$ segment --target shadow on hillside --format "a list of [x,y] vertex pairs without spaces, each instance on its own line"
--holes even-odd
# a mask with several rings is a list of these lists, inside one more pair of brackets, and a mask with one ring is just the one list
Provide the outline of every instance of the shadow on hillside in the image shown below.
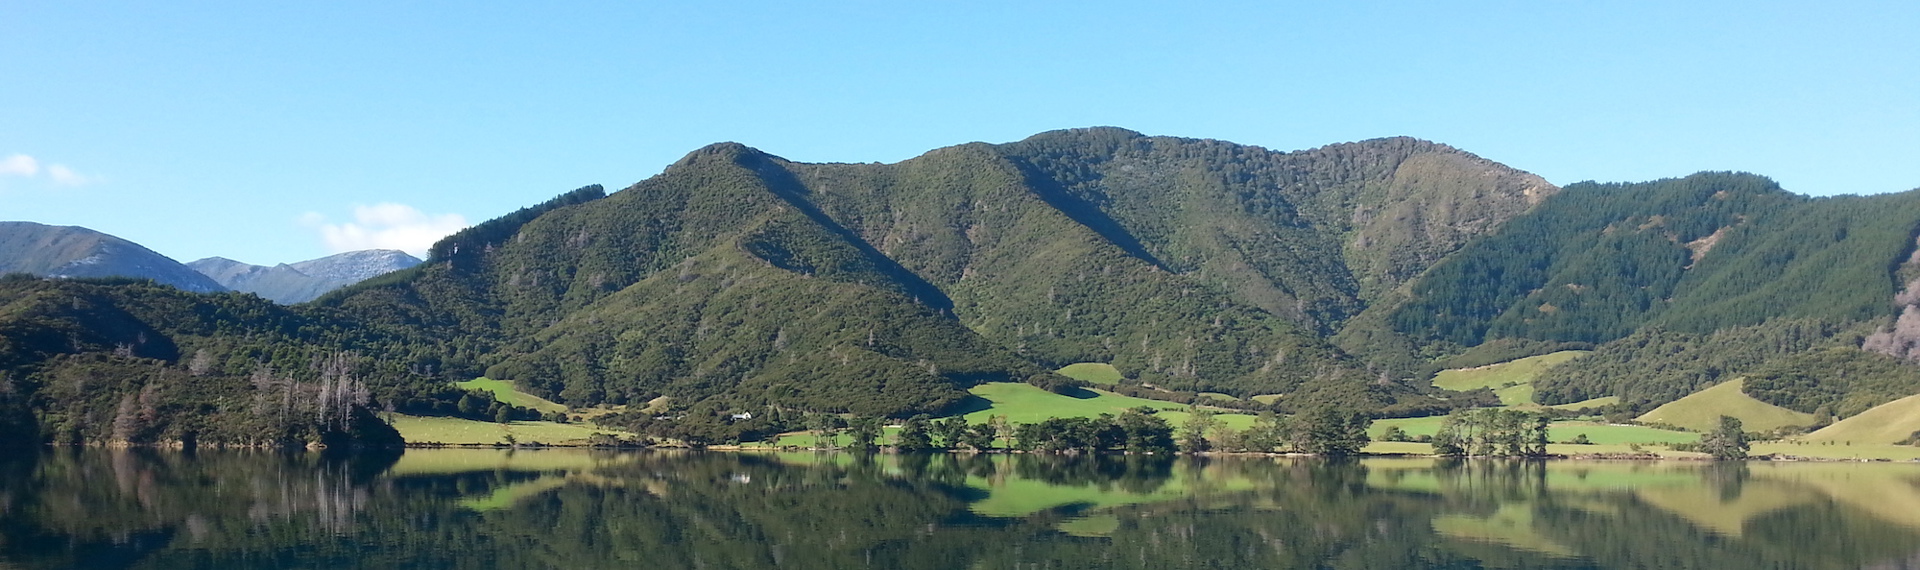
[[990,409],[992,406],[992,402],[984,398],[970,394],[958,402],[948,408],[943,415],[963,415]]

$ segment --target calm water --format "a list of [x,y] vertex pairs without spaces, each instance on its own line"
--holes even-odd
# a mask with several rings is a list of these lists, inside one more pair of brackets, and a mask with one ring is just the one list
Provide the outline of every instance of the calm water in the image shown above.
[[1287,459],[1148,460],[1143,458],[761,455],[715,453],[446,450],[388,456],[85,450],[51,452],[34,459],[0,460],[0,568],[351,567],[494,568],[1732,568],[1920,568],[1920,464],[1759,464],[1371,461],[1337,463]]

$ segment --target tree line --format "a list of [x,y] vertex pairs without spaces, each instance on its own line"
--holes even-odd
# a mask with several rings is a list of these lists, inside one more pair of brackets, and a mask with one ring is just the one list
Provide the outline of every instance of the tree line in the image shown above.
[[[902,421],[889,448],[896,452],[966,451],[977,452],[1012,451],[1040,453],[1090,454],[1104,453],[1161,454],[1216,452],[1241,453],[1271,453],[1292,452],[1331,456],[1356,455],[1370,440],[1367,433],[1372,418],[1362,413],[1323,408],[1288,417],[1265,411],[1244,431],[1226,426],[1211,409],[1192,409],[1177,430],[1156,408],[1136,407],[1119,413],[1087,417],[1052,418],[1032,423],[1010,423],[1005,416],[994,416],[982,423],[971,423],[964,415],[937,419],[922,415]],[[881,450],[885,424],[879,417],[846,418],[824,414],[811,417],[808,431],[819,449]]]

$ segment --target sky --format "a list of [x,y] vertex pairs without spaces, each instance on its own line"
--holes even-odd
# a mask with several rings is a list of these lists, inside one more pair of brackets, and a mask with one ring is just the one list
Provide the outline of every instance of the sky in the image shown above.
[[1009,142],[1052,129],[1115,125],[1149,134],[1225,140],[1285,151],[1402,134],[1445,143],[1563,184],[1581,181],[1642,181],[1712,170],[1754,171],[1804,195],[1874,194],[1920,187],[1920,2],[1127,2],[190,2],[0,1],[0,219],[83,226],[135,241],[183,262],[213,255],[267,265],[376,246],[421,252],[437,237],[588,184],[624,189],[700,146],[729,140],[806,162],[893,162],[970,141]]

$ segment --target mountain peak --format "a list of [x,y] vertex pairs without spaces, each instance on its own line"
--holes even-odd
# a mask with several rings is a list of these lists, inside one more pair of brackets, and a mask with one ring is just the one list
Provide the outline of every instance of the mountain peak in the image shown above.
[[50,277],[70,278],[117,277],[145,278],[187,291],[203,293],[225,291],[220,285],[176,261],[137,244],[114,236],[79,226],[56,226],[22,221],[0,222],[0,273],[21,272]]

